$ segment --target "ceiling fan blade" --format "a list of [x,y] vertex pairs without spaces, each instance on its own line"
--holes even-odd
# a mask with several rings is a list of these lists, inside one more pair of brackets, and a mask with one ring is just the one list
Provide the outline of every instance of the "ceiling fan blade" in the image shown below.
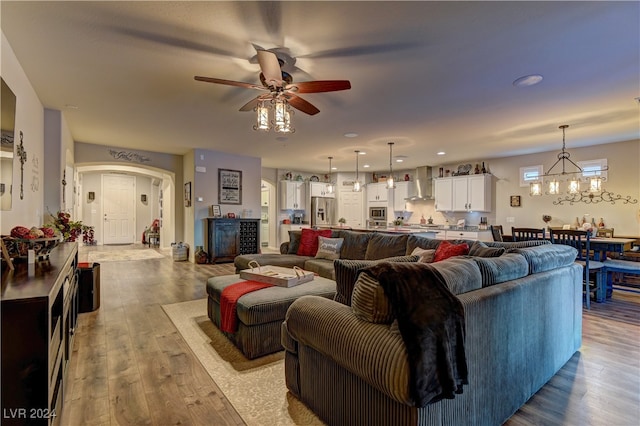
[[323,81],[310,81],[306,82],[292,83],[286,86],[285,89],[298,93],[309,93],[328,92],[346,90],[350,89],[351,87],[350,81],[346,80],[327,80]]
[[261,97],[257,97],[248,102],[243,106],[241,107],[239,111],[251,111],[255,109],[259,101],[259,98]]
[[267,51],[263,50],[259,50],[257,53],[259,63],[264,77],[268,85],[278,87],[282,87],[282,74],[279,63],[277,57],[274,53]]
[[311,115],[315,115],[321,111],[313,105],[307,101],[296,95],[292,93],[286,93],[285,96],[289,104],[293,107],[305,113]]
[[229,80],[214,78],[209,77],[195,76],[194,79],[198,81],[227,85],[240,87],[261,90],[268,90],[263,86],[250,83],[233,81]]

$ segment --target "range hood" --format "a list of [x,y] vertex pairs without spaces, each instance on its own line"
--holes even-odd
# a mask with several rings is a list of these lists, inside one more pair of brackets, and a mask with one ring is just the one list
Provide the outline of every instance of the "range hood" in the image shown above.
[[416,168],[414,179],[415,186],[414,191],[415,195],[405,199],[408,201],[429,200],[433,198],[433,194],[432,169],[429,165]]

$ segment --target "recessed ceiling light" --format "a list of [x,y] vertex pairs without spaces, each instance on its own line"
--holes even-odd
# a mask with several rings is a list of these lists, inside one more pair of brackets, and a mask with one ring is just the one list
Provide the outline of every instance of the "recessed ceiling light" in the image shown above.
[[366,152],[362,151],[359,151],[359,155],[366,155]]
[[368,168],[371,166],[369,164],[365,164],[364,166],[363,164],[363,168]]
[[397,158],[396,161],[397,163],[401,163],[405,160],[401,158]]
[[519,78],[515,80],[512,84],[516,87],[526,87],[535,85],[539,83],[543,80],[543,76],[538,74],[530,74],[532,75],[527,75]]
[[446,154],[446,152],[442,151],[438,152],[437,151],[437,155],[441,156]]
[[354,132],[349,132],[344,134],[344,137],[350,138],[354,138],[358,136],[358,134]]

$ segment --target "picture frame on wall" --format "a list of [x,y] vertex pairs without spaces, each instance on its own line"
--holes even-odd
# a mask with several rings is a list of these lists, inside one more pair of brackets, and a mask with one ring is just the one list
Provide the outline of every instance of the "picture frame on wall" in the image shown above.
[[218,181],[219,185],[218,192],[218,200],[219,204],[229,204],[238,205],[242,204],[242,171],[225,169],[218,169]]
[[521,207],[521,196],[519,195],[512,195],[510,198],[510,206],[513,207]]
[[184,186],[184,203],[185,207],[191,207],[191,182],[187,182]]

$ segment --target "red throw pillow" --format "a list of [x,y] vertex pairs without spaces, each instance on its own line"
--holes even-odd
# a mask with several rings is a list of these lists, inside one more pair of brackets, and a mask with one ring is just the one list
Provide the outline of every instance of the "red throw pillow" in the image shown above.
[[447,258],[460,255],[467,255],[469,252],[469,246],[467,243],[455,244],[451,243],[450,241],[444,240],[438,246],[435,252],[433,262],[436,262],[447,259]]
[[303,228],[301,234],[300,242],[299,247],[296,254],[300,256],[315,256],[317,252],[319,243],[318,236],[321,236],[329,238],[332,236],[332,229],[319,230],[315,230],[310,228]]

